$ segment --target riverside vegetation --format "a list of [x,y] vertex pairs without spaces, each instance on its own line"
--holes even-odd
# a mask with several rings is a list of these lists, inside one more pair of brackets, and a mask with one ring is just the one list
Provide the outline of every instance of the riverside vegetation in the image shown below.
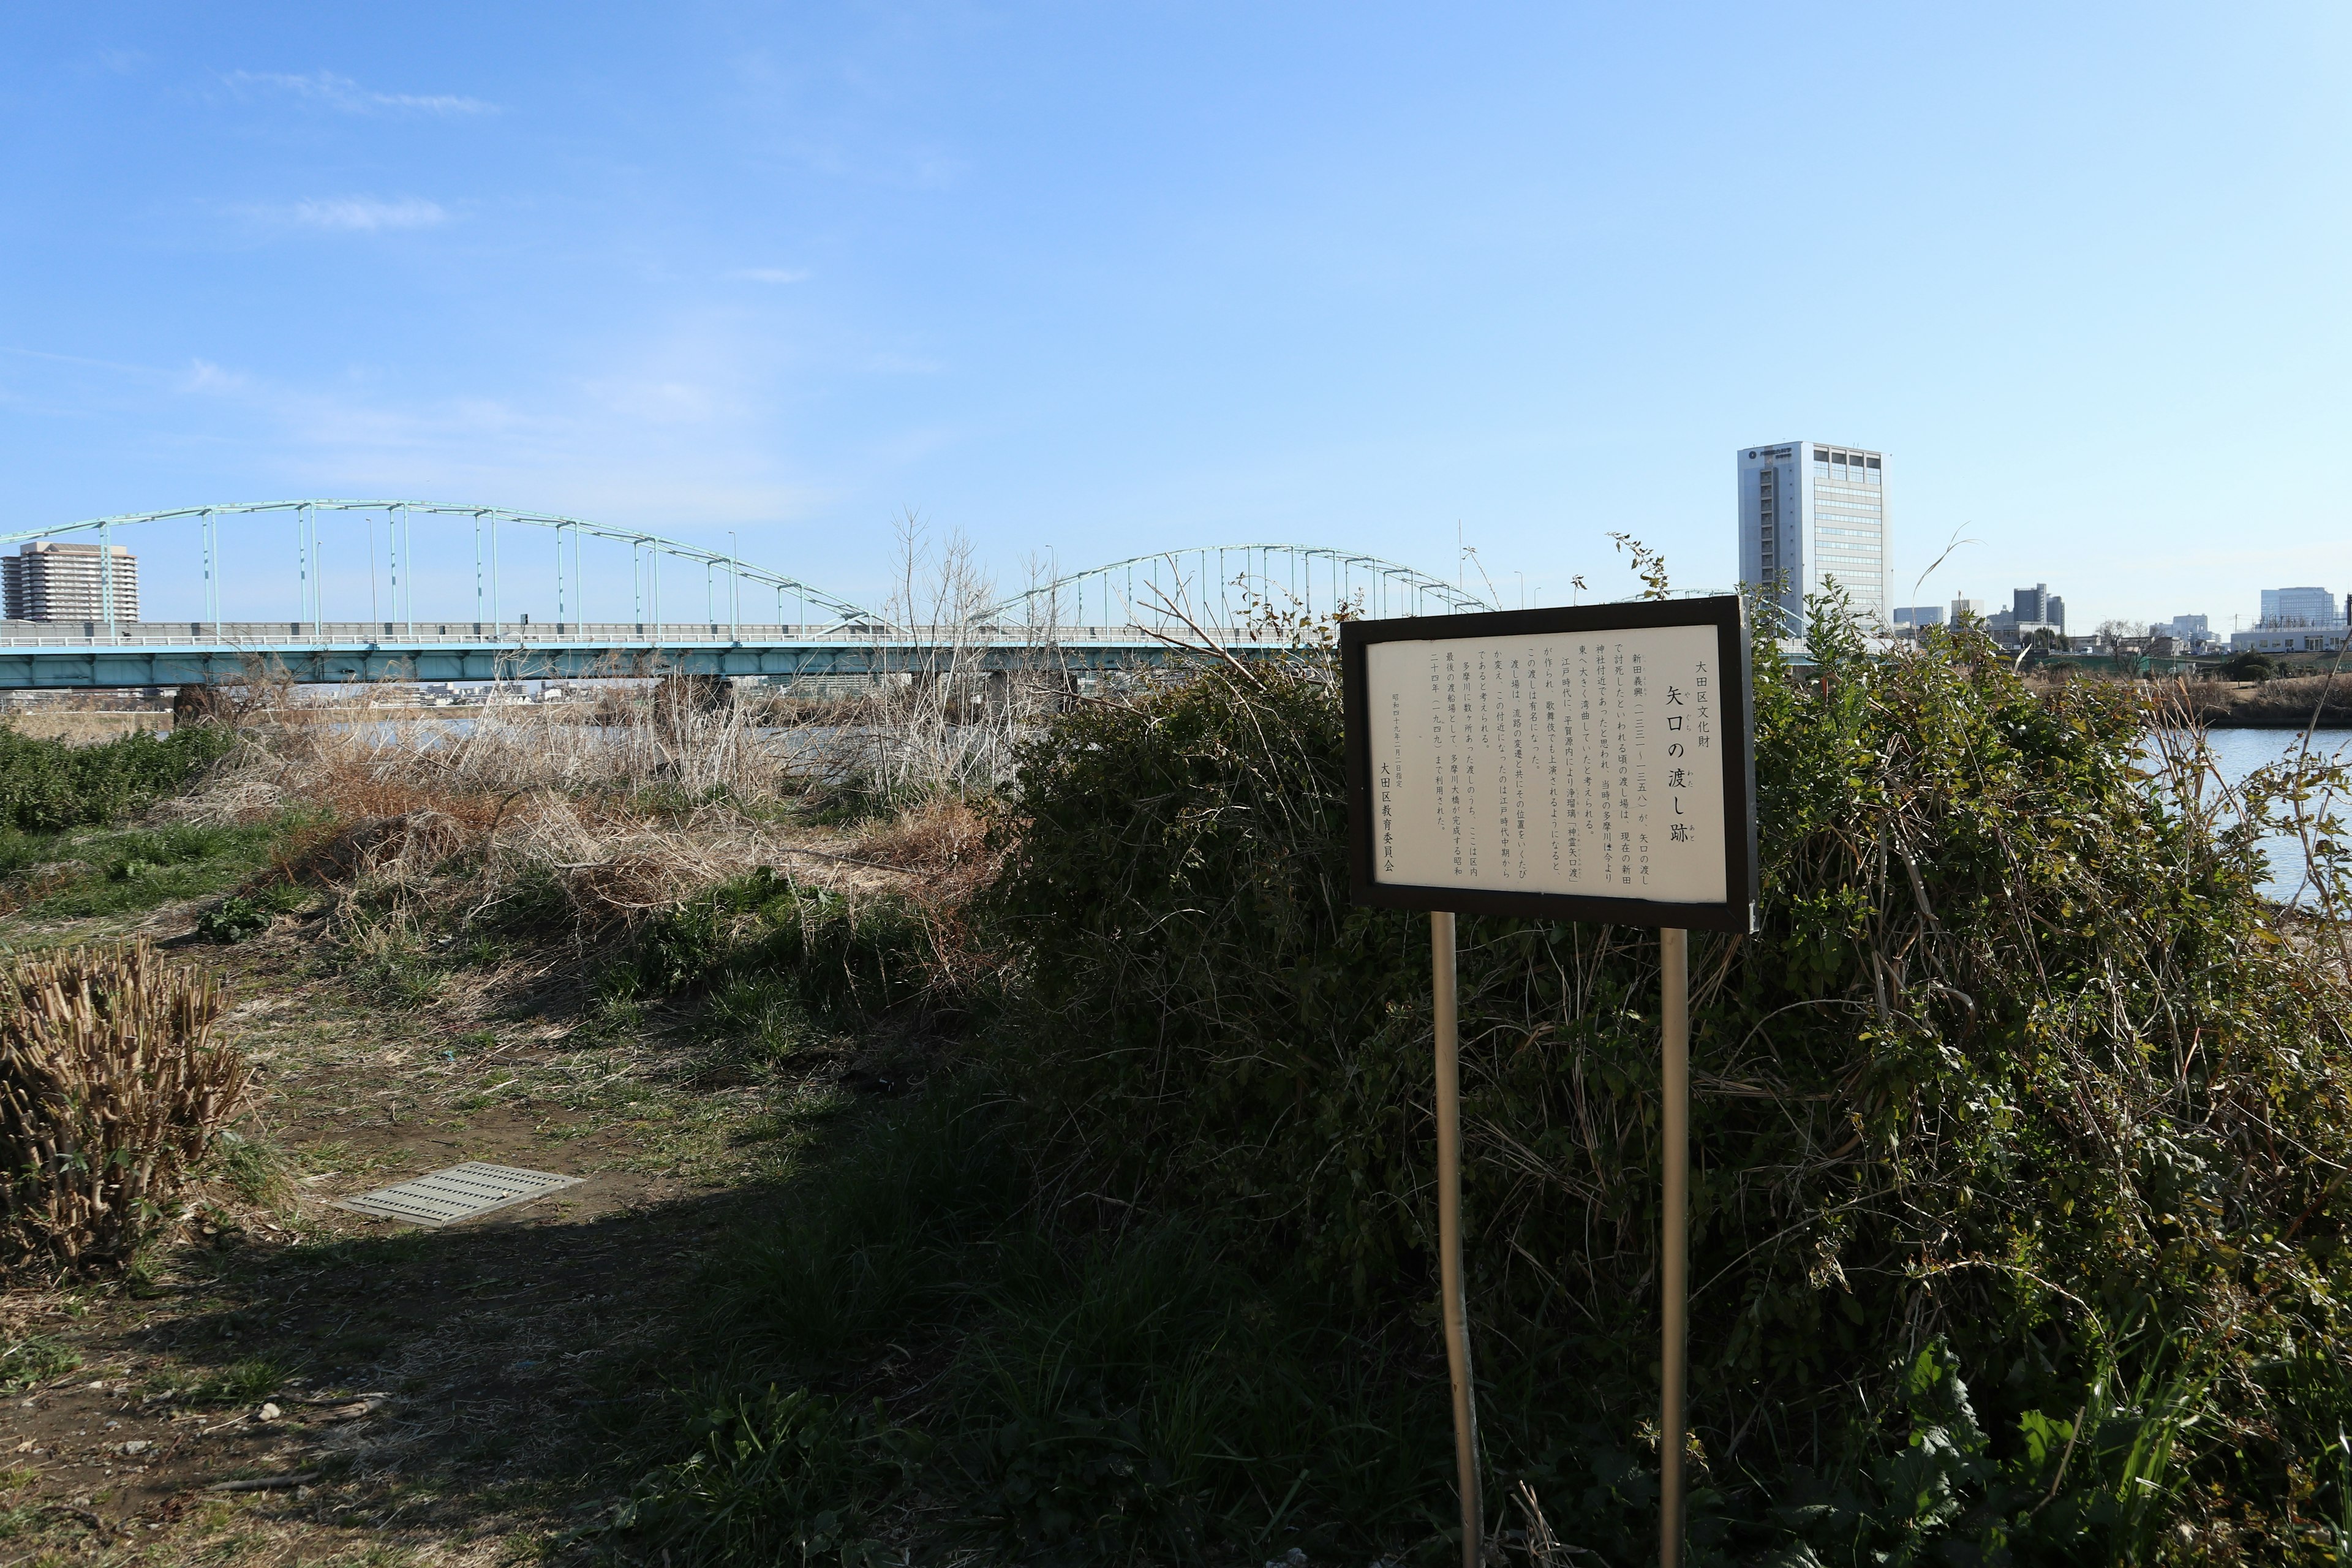
[[[268,832],[274,858],[236,893],[266,921],[273,888],[320,889],[331,961],[386,1005],[413,1005],[495,952],[581,976],[581,1031],[655,1028],[782,1062],[818,1036],[895,1042],[860,1058],[854,1110],[802,1135],[709,1249],[692,1311],[641,1364],[668,1394],[598,1407],[599,1479],[624,1500],[560,1549],[624,1562],[894,1563],[938,1555],[1129,1562],[1445,1560],[1453,1477],[1434,1285],[1425,925],[1347,903],[1339,713],[1328,652],[1244,668],[1214,660],[1116,699],[1047,704],[984,721],[941,707],[845,727],[868,748],[898,721],[913,739],[889,757],[777,758],[733,716],[673,706],[594,742],[520,717],[421,746],[293,721],[252,730],[164,815],[183,829]],[[2299,758],[2228,787],[2190,731],[2158,728],[2125,686],[2032,689],[1967,635],[1875,661],[1824,615],[1803,680],[1757,648],[1763,930],[1694,940],[1693,1560],[1804,1563],[2342,1561],[2352,1544],[2352,1370],[2341,1347],[2352,1072],[2334,767]],[[1655,1503],[1656,953],[1651,932],[1479,919],[1462,924],[1467,1235],[1488,1494],[1503,1552],[1545,1565],[1644,1561]],[[2284,825],[2307,850],[2315,913],[2265,903],[2259,840]],[[823,884],[811,869],[845,861],[920,873]],[[866,819],[818,851],[806,825]]]
[[[2296,826],[2329,911],[2341,907],[2341,826],[2322,811],[2335,768],[2304,758],[2227,788],[2191,733],[2156,731],[2126,688],[2029,691],[1988,645],[1966,638],[1877,662],[1825,615],[1802,683],[1758,647],[1758,763],[1767,857],[1759,935],[1694,938],[1694,1541],[1700,1561],[1806,1563],[2336,1561],[2352,1547],[2352,1386],[2341,1339],[2348,1146],[2346,954],[2333,931],[2259,898],[2263,826]],[[1347,903],[1339,717],[1329,667],[1316,657],[1248,672],[1215,665],[1139,701],[1067,713],[1027,745],[995,833],[1006,859],[971,914],[1007,974],[963,1089],[883,1119],[770,1235],[750,1234],[714,1279],[705,1446],[641,1498],[635,1528],[718,1557],[879,1557],[942,1539],[1049,1556],[1179,1560],[1443,1551],[1451,1474],[1434,1316],[1425,931],[1419,921]],[[1507,1544],[1545,1560],[1639,1561],[1655,1502],[1656,971],[1649,932],[1466,921],[1461,968],[1469,1248],[1489,1498],[1504,1500]]]

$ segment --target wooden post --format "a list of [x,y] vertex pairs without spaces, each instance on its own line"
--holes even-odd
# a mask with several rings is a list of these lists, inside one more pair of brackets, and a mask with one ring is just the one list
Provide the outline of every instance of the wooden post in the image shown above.
[[1481,1568],[1483,1522],[1461,1230],[1461,1169],[1455,942],[1455,915],[1435,910],[1430,915],[1432,932],[1442,1305],[1453,1395],[1462,1521],[1464,1568]]
[[1661,930],[1663,1057],[1663,1230],[1660,1272],[1663,1328],[1661,1450],[1661,1568],[1681,1568],[1684,1518],[1684,1466],[1686,1338],[1689,1079],[1688,1076],[1687,931]]

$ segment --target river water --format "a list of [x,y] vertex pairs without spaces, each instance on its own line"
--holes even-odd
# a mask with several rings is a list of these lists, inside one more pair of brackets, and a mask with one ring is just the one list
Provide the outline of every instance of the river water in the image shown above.
[[[2293,757],[2304,742],[2300,730],[2218,728],[2208,731],[2208,745],[2223,777],[2235,785],[2258,767]],[[2263,889],[2267,895],[2282,900],[2309,897],[2309,889],[2303,885],[2303,847],[2292,836],[2263,840],[2272,872]],[[2324,729],[2314,731],[2309,743],[2314,758],[2352,762],[2352,729]]]

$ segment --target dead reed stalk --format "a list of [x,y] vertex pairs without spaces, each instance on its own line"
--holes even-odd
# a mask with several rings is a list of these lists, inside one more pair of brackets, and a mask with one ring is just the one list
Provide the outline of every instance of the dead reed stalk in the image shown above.
[[121,947],[80,948],[17,962],[0,977],[0,1240],[15,1257],[45,1256],[69,1266],[125,1258],[153,1228],[244,1093],[251,1069],[239,1052],[212,1037],[225,1000],[213,975],[169,962],[141,942]]

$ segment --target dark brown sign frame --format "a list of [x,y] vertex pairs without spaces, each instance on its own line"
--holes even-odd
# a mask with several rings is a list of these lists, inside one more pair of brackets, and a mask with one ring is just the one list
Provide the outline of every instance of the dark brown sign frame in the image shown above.
[[[1748,932],[1754,929],[1759,877],[1753,752],[1752,667],[1746,605],[1737,595],[1697,598],[1348,622],[1340,629],[1349,817],[1350,891],[1353,901],[1376,907],[1650,927]],[[1375,828],[1365,651],[1372,643],[1588,633],[1690,626],[1713,626],[1717,634],[1717,670],[1737,689],[1724,694],[1725,731],[1722,742],[1726,900],[1718,904],[1569,894],[1502,891],[1381,882],[1373,876]]]

